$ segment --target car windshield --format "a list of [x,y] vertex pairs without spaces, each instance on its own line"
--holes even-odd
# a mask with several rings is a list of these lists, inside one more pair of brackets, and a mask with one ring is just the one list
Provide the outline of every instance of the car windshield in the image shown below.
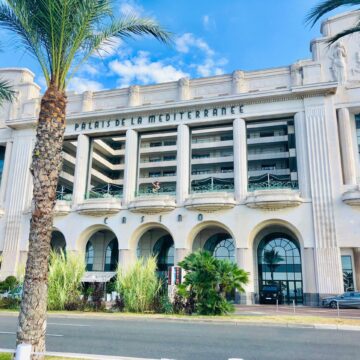
[[265,286],[264,288],[263,286],[263,291],[276,291],[279,289],[275,286]]

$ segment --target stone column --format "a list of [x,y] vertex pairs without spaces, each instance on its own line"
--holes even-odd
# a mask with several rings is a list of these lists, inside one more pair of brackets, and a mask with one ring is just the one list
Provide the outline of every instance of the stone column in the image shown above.
[[87,176],[88,170],[90,141],[88,136],[80,134],[77,140],[77,146],[75,166],[74,184],[73,191],[73,208],[77,206],[83,202],[85,197]]
[[354,271],[355,289],[358,291],[360,291],[360,248],[355,248],[353,249],[354,259],[354,264],[355,266]]
[[136,184],[137,179],[138,147],[138,135],[136,131],[129,128],[126,133],[125,158],[124,186],[124,191],[123,200],[124,204],[128,204],[135,198]]
[[174,265],[177,266],[177,264],[181,261],[185,259],[185,257],[191,253],[191,250],[187,248],[175,248],[175,254]]
[[294,120],[295,128],[296,149],[296,153],[298,172],[298,176],[299,188],[302,198],[310,198],[311,194],[310,186],[309,171],[309,165],[307,149],[306,127],[305,122],[305,112],[300,112],[295,114]]
[[24,200],[28,196],[27,192],[31,181],[31,174],[29,170],[31,161],[33,142],[32,136],[20,137],[15,137],[11,155],[11,163],[9,173],[9,180],[10,185],[5,204],[6,210],[4,221],[4,237],[3,260],[1,271],[1,279],[11,275],[16,275],[20,254],[20,242],[22,238],[29,236],[23,232],[28,228],[29,215],[24,215],[24,211],[28,205]]
[[317,99],[305,99],[304,101],[307,106],[305,112],[305,116],[307,135],[306,137],[307,141],[309,157],[309,175],[312,197],[312,211],[314,227],[314,254],[315,272],[317,280],[317,289],[318,295],[323,296],[337,294],[343,292],[343,278],[341,266],[340,251],[336,236],[334,206],[333,202],[332,177],[330,166],[330,145],[328,142],[328,123],[335,122],[332,118],[330,112],[325,115],[325,108],[324,104],[313,104]]
[[346,108],[338,109],[338,123],[340,143],[341,154],[343,175],[343,180],[344,184],[349,185],[356,185],[356,163],[354,158],[353,141],[352,142],[353,137],[351,127],[351,122],[349,110]]
[[253,250],[249,248],[237,248],[236,259],[238,267],[244,270],[249,273],[249,283],[244,286],[245,292],[240,294],[240,303],[245,304],[254,304],[254,291],[255,293],[254,286],[255,278],[254,267]]
[[234,158],[234,175],[235,197],[236,201],[244,201],[247,195],[247,188],[248,184],[247,175],[247,148],[246,127],[246,123],[244,119],[238,118],[233,121],[233,144]]
[[133,250],[127,249],[119,249],[119,263],[121,267],[125,270],[132,266],[133,265],[136,259],[136,255]]
[[11,165],[11,155],[12,151],[13,141],[8,141],[6,144],[5,154],[4,161],[3,170],[1,178],[0,197],[0,206],[3,207],[5,202],[6,190],[8,181],[10,165]]
[[176,198],[178,206],[182,205],[185,201],[189,195],[190,179],[190,131],[188,126],[183,124],[179,124],[177,132],[177,171],[176,194]]

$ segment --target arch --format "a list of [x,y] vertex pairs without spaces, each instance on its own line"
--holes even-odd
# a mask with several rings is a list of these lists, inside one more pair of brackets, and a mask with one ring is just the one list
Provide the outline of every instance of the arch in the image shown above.
[[257,262],[258,281],[259,291],[263,286],[276,284],[281,291],[284,302],[291,303],[294,299],[296,303],[303,303],[303,281],[301,249],[299,241],[284,226],[282,229],[277,226],[270,226],[265,233],[264,228],[259,234],[260,240],[254,248],[255,252],[255,258]]
[[96,232],[106,230],[115,234],[113,230],[108,226],[103,224],[96,224],[88,227],[80,233],[80,234],[76,241],[76,248],[85,253],[87,243],[89,240]]
[[172,236],[167,230],[164,226],[156,226],[148,226],[143,228],[139,239],[137,245],[137,257],[148,257],[154,255],[157,257],[157,270],[159,277],[166,279],[168,275],[168,268],[174,265],[174,241]]
[[234,238],[235,248],[236,246],[236,239],[233,232],[232,231],[229,227],[222,223],[217,221],[204,221],[199,223],[199,224],[192,228],[187,237],[186,244],[189,249],[193,248],[194,242],[196,238],[197,235],[203,230],[210,227],[216,227],[220,229],[220,232],[225,232],[229,233],[232,238],[233,240]]
[[212,253],[215,258],[223,260],[228,260],[235,263],[235,251],[236,251],[234,239],[227,233],[216,233],[208,239],[204,245],[204,249]]
[[138,245],[140,238],[149,230],[157,228],[162,229],[168,233],[174,240],[174,237],[172,233],[169,228],[161,223],[153,222],[149,222],[141,225],[133,232],[129,245],[130,249],[136,249]]
[[257,247],[262,237],[266,235],[267,232],[271,231],[271,227],[275,231],[279,230],[279,232],[284,232],[291,236],[297,240],[301,250],[303,247],[304,242],[302,236],[298,228],[289,222],[282,219],[270,219],[262,222],[256,225],[250,233],[247,242],[249,248],[253,247]]
[[61,250],[65,252],[66,250],[66,241],[64,235],[59,230],[55,229],[52,232],[51,237],[51,241],[50,245],[52,250],[58,252],[62,251]]
[[119,255],[118,244],[118,240],[115,234],[111,230],[105,229],[99,229],[96,231],[92,231],[92,233],[88,239],[85,248],[85,257],[86,267],[87,271],[115,271],[117,266]]

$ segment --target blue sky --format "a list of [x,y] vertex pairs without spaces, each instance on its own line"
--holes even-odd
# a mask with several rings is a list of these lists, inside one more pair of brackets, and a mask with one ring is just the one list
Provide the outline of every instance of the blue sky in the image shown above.
[[[90,60],[69,84],[69,90],[80,92],[87,90],[98,90],[123,87],[133,84],[149,84],[176,80],[184,76],[194,78],[232,72],[234,69],[251,70],[288,65],[299,59],[310,57],[309,46],[311,39],[319,36],[320,23],[313,28],[304,25],[304,18],[309,9],[320,1],[317,0],[172,0],[118,0],[115,5],[115,12],[119,15],[130,12],[143,16],[155,17],[162,25],[175,34],[174,45],[170,47],[159,43],[150,38],[132,40],[125,43],[119,41],[114,49]],[[12,41],[2,29],[0,35],[3,51],[0,55],[0,67],[28,67],[35,73],[37,82],[44,87],[44,81],[39,68],[33,59],[11,45]]]

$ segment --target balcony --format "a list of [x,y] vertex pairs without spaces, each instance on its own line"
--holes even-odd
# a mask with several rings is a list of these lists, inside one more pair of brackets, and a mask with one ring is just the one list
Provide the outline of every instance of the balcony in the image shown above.
[[213,212],[230,209],[236,205],[234,197],[233,191],[229,192],[223,191],[209,191],[205,192],[192,193],[185,203],[185,207],[190,210],[202,212]]
[[360,187],[358,186],[357,188],[350,190],[346,192],[342,195],[342,201],[346,204],[350,206],[356,207],[360,207]]
[[85,194],[85,201],[77,207],[76,211],[81,214],[95,216],[99,216],[115,214],[121,210],[121,199],[123,192],[122,187],[117,185],[111,184],[106,184],[102,186],[93,187],[90,191]]
[[147,189],[139,190],[136,194],[136,199],[129,204],[129,210],[134,213],[138,213],[150,215],[168,212],[174,210],[176,206],[176,193],[173,188],[164,188],[162,189],[151,188]]
[[64,216],[70,213],[71,212],[72,200],[72,189],[67,188],[64,186],[59,186],[56,192],[57,201],[56,202],[54,210],[54,215],[57,216]]
[[276,210],[300,206],[303,202],[300,196],[300,192],[296,190],[289,189],[285,189],[277,188],[278,189],[260,190],[256,190],[250,193],[247,197],[245,201],[246,205],[251,208],[255,208],[265,210]]

